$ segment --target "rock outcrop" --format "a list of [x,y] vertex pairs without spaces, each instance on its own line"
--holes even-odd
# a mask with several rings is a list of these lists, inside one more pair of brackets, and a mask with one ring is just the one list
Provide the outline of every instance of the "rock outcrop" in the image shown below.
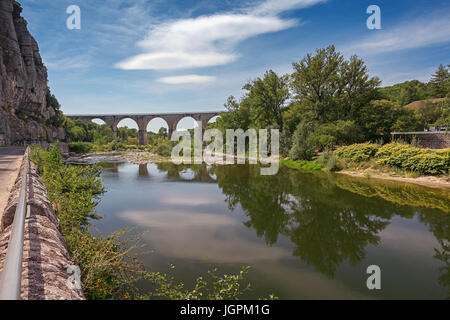
[[47,142],[64,139],[65,135],[63,128],[58,127],[57,118],[61,114],[57,107],[48,104],[50,94],[47,84],[47,70],[42,61],[37,43],[27,30],[27,23],[21,15],[21,5],[14,0],[0,0],[0,145]]

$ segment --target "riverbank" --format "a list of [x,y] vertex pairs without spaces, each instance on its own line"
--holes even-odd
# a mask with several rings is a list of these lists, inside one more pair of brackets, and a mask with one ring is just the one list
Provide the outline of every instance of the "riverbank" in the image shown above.
[[445,176],[431,176],[427,175],[415,177],[407,177],[398,175],[398,173],[394,172],[385,172],[377,170],[373,170],[367,169],[369,170],[354,171],[356,170],[342,170],[335,173],[340,174],[356,177],[370,179],[379,179],[410,183],[417,184],[423,186],[435,188],[450,188],[450,178]]
[[[419,185],[435,188],[450,188],[450,177],[445,175],[435,176],[427,175],[407,176],[407,172],[394,171],[387,168],[367,168],[363,169],[359,168],[348,168],[334,171],[334,173],[369,179],[379,179],[418,184]],[[139,165],[158,162],[167,162],[171,161],[171,157],[162,156],[145,151],[124,151],[122,152],[113,151],[109,152],[96,152],[87,154],[79,157],[69,158],[69,160],[80,163],[84,161],[90,162],[115,161],[121,161]],[[331,171],[325,166],[313,161],[309,161],[301,160],[297,161],[286,159],[280,159],[280,164],[291,169],[306,172],[310,172]]]

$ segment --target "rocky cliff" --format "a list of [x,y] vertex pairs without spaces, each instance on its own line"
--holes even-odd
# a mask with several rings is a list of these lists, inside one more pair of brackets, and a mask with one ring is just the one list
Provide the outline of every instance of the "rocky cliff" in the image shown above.
[[21,15],[22,8],[16,0],[0,0],[0,145],[47,142],[52,142],[56,140],[63,140],[65,135],[63,128],[59,127],[61,123],[61,114],[59,106],[49,90],[47,84],[47,71],[40,56],[38,44],[27,29],[27,23]]

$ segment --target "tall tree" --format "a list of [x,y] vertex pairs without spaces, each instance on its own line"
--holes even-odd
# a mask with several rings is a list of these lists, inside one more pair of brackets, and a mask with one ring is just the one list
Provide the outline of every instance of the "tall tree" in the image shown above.
[[441,64],[438,69],[432,77],[430,82],[434,96],[434,97],[438,98],[442,98],[447,96],[450,95],[450,73],[449,71],[450,65],[446,66],[444,66]]
[[363,61],[355,56],[353,56],[347,61],[340,53],[336,51],[334,46],[330,46],[324,49],[317,49],[315,55],[308,53],[304,59],[297,63],[292,63],[295,71],[292,75],[292,88],[296,95],[295,99],[300,101],[311,109],[315,115],[316,120],[323,123],[338,120],[348,120],[358,113],[359,109],[378,96],[376,89],[381,82],[377,77],[370,78],[368,74],[367,69]]
[[241,104],[248,105],[250,110],[250,117],[254,126],[260,128],[265,128],[272,125],[275,125],[282,130],[283,126],[283,120],[282,113],[286,107],[286,103],[290,97],[289,88],[289,75],[278,76],[273,70],[270,70],[265,73],[263,78],[259,78],[246,84],[243,88],[247,92]]
[[226,103],[224,105],[228,112],[222,114],[217,120],[215,126],[224,132],[227,129],[240,129],[246,130],[250,125],[250,111],[248,106],[244,104],[238,102],[234,96],[229,96]]

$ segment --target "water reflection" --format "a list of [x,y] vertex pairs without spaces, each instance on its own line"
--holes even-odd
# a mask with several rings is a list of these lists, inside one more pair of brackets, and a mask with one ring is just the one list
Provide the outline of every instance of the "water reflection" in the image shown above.
[[[236,263],[266,261],[260,268],[265,270],[276,269],[277,277],[296,278],[300,274],[281,262],[292,256],[330,279],[335,279],[339,273],[339,282],[329,282],[302,269],[301,281],[340,291],[340,298],[349,294],[348,289],[357,287],[353,268],[363,268],[363,262],[375,260],[388,268],[386,279],[412,276],[417,286],[430,286],[430,282],[437,282],[448,291],[450,290],[450,217],[449,213],[450,195],[448,190],[430,189],[414,185],[322,174],[305,174],[284,168],[275,176],[261,176],[258,166],[177,166],[170,163],[159,163],[138,167],[138,177],[150,178],[163,175],[165,181],[183,184],[170,187],[171,194],[151,190],[157,194],[151,200],[151,207],[143,202],[140,210],[123,210],[121,217],[134,224],[150,229],[150,239],[153,246],[160,249],[167,256],[185,260],[199,260],[209,259],[221,263]],[[220,208],[220,198],[215,188],[219,189],[230,213],[238,214],[239,218],[231,214],[224,215]],[[394,288],[391,297],[403,298],[403,294],[408,294],[407,289]],[[120,164],[107,164],[108,173],[120,173]],[[429,271],[417,275],[421,266],[436,269],[436,280]],[[252,232],[264,242],[257,242],[249,237],[242,228]],[[392,256],[407,270],[392,265]],[[347,265],[351,268],[344,275],[341,267]],[[346,290],[338,289],[343,280],[346,284]],[[407,266],[413,261],[418,261],[417,265]],[[127,201],[139,202],[130,196]],[[192,182],[191,188],[183,186]],[[212,190],[210,184],[218,184]],[[284,283],[288,286],[289,278]]]

